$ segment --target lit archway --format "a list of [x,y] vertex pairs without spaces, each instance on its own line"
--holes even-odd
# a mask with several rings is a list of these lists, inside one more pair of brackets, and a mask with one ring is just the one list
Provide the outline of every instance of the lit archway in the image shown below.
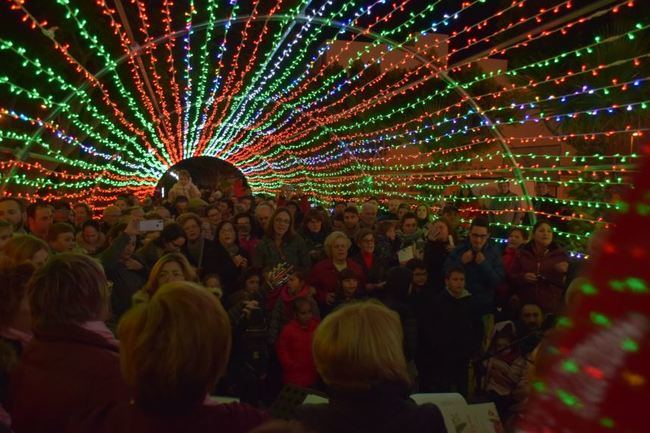
[[168,169],[158,182],[156,186],[156,192],[163,197],[167,197],[169,191],[173,185],[178,181],[178,170],[186,170],[190,173],[193,183],[201,189],[219,190],[225,192],[231,192],[235,195],[240,195],[249,188],[246,178],[241,171],[231,164],[218,158],[210,157],[193,157],[179,162]]

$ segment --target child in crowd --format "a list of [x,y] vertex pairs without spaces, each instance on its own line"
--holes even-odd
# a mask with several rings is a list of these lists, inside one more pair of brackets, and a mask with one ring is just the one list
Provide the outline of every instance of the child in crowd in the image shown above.
[[307,284],[307,274],[303,269],[293,268],[290,272],[286,284],[282,287],[277,301],[272,312],[269,327],[269,343],[274,344],[277,337],[281,330],[290,320],[294,318],[293,313],[294,312],[293,303],[296,299],[301,298],[307,299],[312,305],[312,312],[316,317],[320,317],[319,311],[316,302],[313,297],[315,293],[315,289]]
[[503,252],[502,260],[506,274],[506,279],[497,287],[495,295],[496,311],[496,321],[508,320],[515,317],[518,304],[514,299],[510,303],[513,293],[514,282],[507,277],[512,275],[513,263],[521,245],[526,243],[528,236],[524,229],[517,227],[512,227],[508,232],[507,244]]
[[351,268],[347,268],[339,273],[339,286],[337,292],[336,291],[334,301],[332,305],[323,306],[323,317],[331,312],[341,305],[342,305],[352,302],[357,299],[359,287],[359,276]]
[[428,273],[426,264],[422,259],[412,258],[406,264],[406,266],[412,273],[411,285],[409,291],[410,298],[424,292],[432,293],[433,289],[428,282]]
[[253,269],[248,269],[243,274],[240,280],[241,284],[241,289],[233,293],[228,299],[230,307],[228,311],[233,327],[237,327],[241,322],[245,322],[246,327],[263,328],[267,327],[266,313],[263,307],[264,303],[264,296],[260,289],[261,281],[261,277],[257,270]]
[[528,235],[524,229],[517,227],[512,227],[508,232],[507,245],[503,253],[503,264],[507,274],[509,274],[512,267],[513,262],[517,252],[520,246],[526,243]]
[[223,290],[221,282],[219,275],[215,273],[211,273],[204,276],[202,283],[204,287],[208,289],[209,291],[217,296],[217,298],[221,300],[223,295]]
[[269,365],[269,353],[267,341],[268,335],[268,319],[266,310],[264,306],[265,297],[260,288],[262,278],[256,269],[247,269],[241,277],[241,289],[232,294],[229,299],[230,305],[228,312],[233,329],[233,337],[232,354],[230,364],[231,373],[237,388],[235,392],[241,401],[256,405],[260,404],[267,381]]
[[475,319],[472,313],[470,302],[471,294],[465,289],[465,271],[461,268],[450,268],[446,274],[445,279],[445,289],[434,298],[429,316],[419,316],[420,322],[418,328],[418,364],[419,378],[421,390],[428,392],[458,392],[467,397],[468,385],[468,369],[470,361],[480,348],[483,332],[481,321]]
[[47,238],[50,247],[54,253],[72,252],[76,247],[75,234],[74,227],[70,224],[62,222],[54,223],[49,230]]
[[494,402],[501,417],[504,422],[520,407],[527,393],[529,368],[532,365],[522,353],[519,345],[514,343],[517,337],[514,323],[510,321],[500,322],[503,326],[495,328],[488,351],[490,355],[483,363],[485,374],[482,381],[482,387],[490,401]]
[[283,371],[283,383],[307,387],[313,386],[316,382],[318,377],[312,354],[312,343],[314,334],[319,322],[314,313],[314,302],[312,298],[298,297],[293,301],[292,306],[294,312],[293,319],[284,326],[277,341],[276,349]]

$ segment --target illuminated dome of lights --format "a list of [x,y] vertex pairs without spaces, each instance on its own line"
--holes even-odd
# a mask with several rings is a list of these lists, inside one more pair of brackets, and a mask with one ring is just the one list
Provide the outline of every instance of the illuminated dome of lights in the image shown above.
[[[300,189],[316,203],[328,203],[337,198],[355,199],[405,197],[429,205],[435,212],[452,195],[465,218],[490,210],[499,183],[510,182],[524,212],[539,201],[570,209],[556,216],[564,222],[558,236],[575,251],[585,251],[585,238],[598,225],[608,226],[619,196],[630,187],[639,148],[647,139],[650,61],[647,2],[594,0],[425,0],[148,0],[0,0],[0,161],[2,194],[32,199],[61,197],[87,201],[99,209],[123,193],[150,196],[167,169],[189,158],[207,156],[229,162],[244,174],[254,193],[274,193],[287,184]],[[548,184],[554,197],[535,197],[536,183]]]

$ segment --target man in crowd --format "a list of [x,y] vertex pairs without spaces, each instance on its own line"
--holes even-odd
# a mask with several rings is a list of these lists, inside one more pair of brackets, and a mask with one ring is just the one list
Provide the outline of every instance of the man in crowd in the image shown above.
[[377,220],[378,209],[376,204],[370,201],[369,201],[362,204],[361,212],[359,216],[361,228],[367,228],[373,230]]
[[62,200],[60,200],[53,203],[53,223],[70,223],[72,219],[72,210],[71,206],[69,202]]
[[255,234],[259,237],[263,236],[266,226],[272,215],[274,210],[268,203],[262,202],[256,206],[254,215],[256,224],[257,225]]
[[53,223],[53,214],[51,206],[44,202],[36,202],[29,205],[26,212],[27,216],[27,221],[29,232],[42,239],[47,241],[49,229]]
[[381,220],[399,220],[398,214],[398,210],[401,204],[402,204],[401,200],[397,199],[398,198],[393,198],[388,201],[387,206],[388,208],[386,213],[382,216]]
[[24,224],[26,217],[23,203],[19,199],[8,197],[0,198],[0,220],[4,220],[13,225],[15,232],[19,232],[24,231]]
[[122,215],[122,211],[118,206],[114,205],[110,205],[105,208],[103,213],[102,220],[102,232],[107,233],[114,226],[118,223]]
[[522,220],[524,213],[520,210],[524,207],[521,200],[514,198],[518,196],[510,190],[510,182],[506,181],[497,183],[498,193],[491,201],[490,208],[493,212],[491,214],[491,222],[496,223],[495,232],[499,237],[504,237],[509,227],[513,225],[519,225]]
[[360,228],[359,221],[359,213],[356,207],[352,206],[348,206],[345,210],[343,216],[344,227],[344,231],[349,238],[350,239],[356,239],[356,237]]

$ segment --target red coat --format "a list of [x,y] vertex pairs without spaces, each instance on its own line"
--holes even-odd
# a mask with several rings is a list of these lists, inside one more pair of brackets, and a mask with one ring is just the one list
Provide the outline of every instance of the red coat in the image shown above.
[[62,432],[71,418],[91,409],[110,402],[128,399],[128,391],[121,377],[117,344],[115,340],[110,341],[97,333],[72,325],[56,325],[43,330],[35,329],[34,337],[22,353],[19,363],[11,373],[7,408],[12,418],[13,426],[16,433]]
[[314,333],[319,323],[318,319],[313,318],[305,329],[304,329],[296,319],[292,320],[282,329],[276,345],[277,354],[283,369],[283,382],[305,387],[309,387],[315,384],[318,377],[312,354],[312,342]]
[[[326,298],[329,293],[336,293],[339,288],[339,272],[333,263],[332,259],[328,258],[319,262],[313,267],[309,277],[309,284],[316,289],[318,302],[324,303]],[[357,274],[359,278],[359,282],[358,286],[360,292],[365,286],[365,282],[366,278],[361,265],[351,258],[347,258],[347,267]]]
[[200,406],[188,413],[155,415],[144,412],[136,406],[127,402],[116,404],[110,404],[93,411],[81,420],[71,422],[67,433],[217,433],[245,433],[258,426],[268,420],[268,416],[248,405],[239,403],[220,404],[212,403],[207,403]]
[[497,287],[496,291],[496,295],[500,304],[506,302],[511,295],[514,284],[512,280],[513,275],[512,270],[515,259],[518,253],[518,249],[511,248],[505,247],[502,258],[505,272],[507,278]]

